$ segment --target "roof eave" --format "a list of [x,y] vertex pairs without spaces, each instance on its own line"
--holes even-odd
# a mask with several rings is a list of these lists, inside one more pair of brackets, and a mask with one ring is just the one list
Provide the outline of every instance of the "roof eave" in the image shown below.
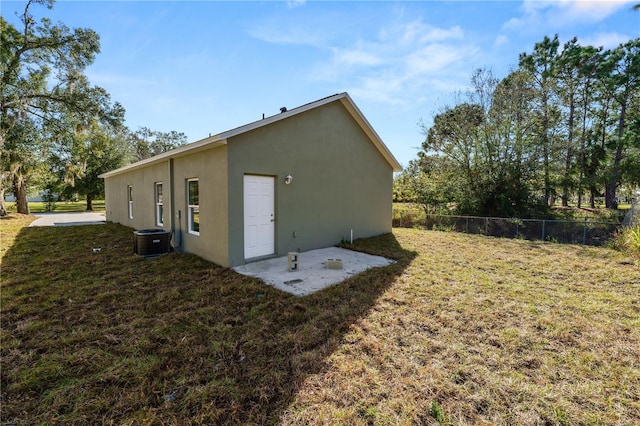
[[179,157],[203,150],[226,144],[228,139],[233,137],[262,127],[327,104],[339,100],[355,120],[395,172],[401,171],[402,167],[390,151],[348,94],[343,92],[301,106],[227,131],[175,149],[103,174],[99,175],[100,178],[106,178],[160,162],[167,159]]
[[385,159],[391,166],[394,172],[399,172],[403,168],[384,143],[380,137],[347,93],[345,93],[341,101],[345,107],[364,131]]
[[192,154],[201,151],[214,148],[222,145],[226,145],[227,141],[226,138],[221,138],[220,135],[215,135],[177,148],[137,162],[128,165],[115,170],[104,173],[98,176],[100,178],[106,178],[161,162],[169,159],[173,159]]

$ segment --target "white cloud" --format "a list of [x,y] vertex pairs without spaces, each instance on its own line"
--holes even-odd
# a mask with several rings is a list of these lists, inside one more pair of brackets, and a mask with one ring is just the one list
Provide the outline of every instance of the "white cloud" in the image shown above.
[[323,47],[327,45],[327,41],[329,37],[325,31],[315,31],[311,30],[307,27],[297,26],[291,26],[284,28],[276,22],[267,22],[250,28],[248,32],[251,37],[270,43],[279,44],[309,45],[317,47]]
[[[465,41],[464,32],[461,27],[440,28],[429,25],[419,20],[409,22],[399,23],[381,28],[377,36],[365,41],[361,40],[355,43],[355,48],[335,49],[329,62],[317,68],[315,78],[331,81],[348,81],[351,86],[348,90],[359,98],[398,106],[421,102],[418,93],[441,89],[435,87],[436,82],[445,81],[448,76],[456,74],[460,67],[466,67],[470,58],[477,54],[477,50],[473,44]],[[468,78],[468,70],[465,69],[463,79]],[[447,83],[447,88],[452,89],[451,84]]]
[[384,39],[395,39],[403,45],[422,44],[430,42],[442,41],[449,39],[456,39],[460,40],[464,37],[464,33],[461,27],[455,26],[447,29],[434,27],[417,20],[412,22],[397,25],[389,30],[383,32],[385,35]]
[[[602,0],[598,1],[590,0],[559,0],[551,3],[563,12],[562,18],[577,21],[598,22],[603,20],[620,9],[625,8],[636,1],[622,0]],[[530,2],[533,0],[527,0]]]
[[421,48],[405,57],[406,68],[409,75],[421,75],[441,71],[446,69],[457,62],[461,61],[464,55],[466,54],[465,49],[457,49],[450,45],[442,44],[433,44]]
[[538,27],[541,25],[547,25],[555,28],[565,26],[568,24],[579,23],[587,24],[600,22],[604,20],[612,14],[622,9],[631,7],[638,0],[524,0],[522,8],[524,17],[518,18],[513,18],[503,24],[503,29],[515,30],[527,27]]
[[287,2],[287,6],[290,8],[295,8],[304,5],[306,2],[306,0],[288,0]]
[[583,38],[577,41],[582,45],[588,45],[596,47],[604,47],[605,49],[609,49],[617,47],[617,46],[630,40],[632,37],[615,32],[611,32],[607,33],[596,33],[589,37]]
[[[278,25],[274,22],[264,23],[251,29],[250,34],[254,37],[270,43],[306,45],[318,48],[327,53],[313,67],[310,76],[312,80],[338,85],[361,99],[395,105],[413,105],[420,100],[418,94],[440,91],[443,86],[454,90],[465,84],[470,72],[469,66],[479,55],[475,42],[466,40],[462,26],[438,27],[412,17],[407,21],[401,13],[380,26],[377,31],[348,31],[338,35],[327,30],[327,25],[307,25],[303,27],[293,23]],[[451,82],[459,78],[460,84],[455,85]]]
[[502,25],[502,29],[505,30],[510,30],[517,31],[521,29],[526,25],[527,25],[526,21],[523,19],[515,18],[511,18],[506,22]]

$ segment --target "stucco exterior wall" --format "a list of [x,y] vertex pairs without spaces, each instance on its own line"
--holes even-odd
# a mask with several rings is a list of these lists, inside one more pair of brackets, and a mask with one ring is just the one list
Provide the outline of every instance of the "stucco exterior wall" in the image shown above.
[[[179,243],[179,250],[189,252],[223,266],[228,266],[228,247],[227,243],[229,235],[228,220],[227,163],[227,146],[222,146],[174,159],[174,207],[175,231],[174,244]],[[192,178],[198,178],[200,211],[200,231],[198,236],[188,234],[188,218],[187,181]]]
[[[171,201],[169,191],[169,170],[167,161],[131,171],[105,179],[105,187],[106,217],[108,221],[120,223],[138,230],[145,229],[159,228],[156,224],[155,211],[156,207],[155,198],[155,182],[163,182],[164,202],[164,229],[170,229],[169,206]],[[127,189],[130,184],[133,188],[133,219],[129,218]]]
[[[350,237],[352,229],[354,239],[391,232],[392,190],[392,168],[345,109],[338,101],[328,104],[237,136],[228,140],[229,236],[229,264],[233,266],[245,263],[243,217],[243,175],[248,174],[276,176],[275,200],[276,226],[275,251],[280,257],[290,251],[303,251],[330,246]],[[284,177],[290,173],[294,179],[290,185],[284,185]]]

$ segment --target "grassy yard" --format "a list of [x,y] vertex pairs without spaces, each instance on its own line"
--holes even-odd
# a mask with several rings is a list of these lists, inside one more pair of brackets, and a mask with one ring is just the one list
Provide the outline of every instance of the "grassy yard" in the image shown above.
[[131,229],[115,224],[88,227],[24,228],[32,218],[15,215],[0,221],[2,268],[1,309],[1,422],[20,424],[293,424],[407,425],[411,424],[640,425],[640,268],[629,259],[609,249],[490,238],[475,235],[396,229],[392,235],[354,242],[357,249],[398,259],[392,266],[371,270],[309,297],[296,298],[193,256],[172,254],[151,261],[132,256]]
[[[29,202],[29,208],[31,213],[40,213],[49,211],[58,212],[82,212],[86,211],[86,202],[84,199],[79,201],[63,201],[55,202],[52,207],[48,207],[46,202]],[[105,200],[93,200],[92,205],[93,211],[105,211]],[[15,202],[6,202],[6,207],[8,212],[12,213],[16,212]]]

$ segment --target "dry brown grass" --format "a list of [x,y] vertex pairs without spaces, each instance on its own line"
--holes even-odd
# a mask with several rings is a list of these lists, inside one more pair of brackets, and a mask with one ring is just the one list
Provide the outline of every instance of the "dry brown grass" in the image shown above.
[[322,423],[329,424],[414,424],[435,423],[434,406],[440,411],[445,422],[458,425],[473,424],[535,425],[554,424],[640,424],[640,270],[625,258],[604,249],[489,238],[461,234],[403,230],[394,231],[404,249],[415,250],[418,256],[377,302],[370,312],[352,325],[337,349],[327,360],[324,371],[307,378],[283,419],[286,424]]
[[358,249],[399,259],[394,265],[369,271],[305,299],[293,297],[190,255],[168,255],[152,261],[131,255],[131,229],[116,225],[68,228],[11,228],[2,219],[1,421],[22,424],[431,424],[606,424],[635,425],[640,423],[640,269],[617,252],[606,249],[488,238],[480,236],[399,229],[392,235],[355,242]]

